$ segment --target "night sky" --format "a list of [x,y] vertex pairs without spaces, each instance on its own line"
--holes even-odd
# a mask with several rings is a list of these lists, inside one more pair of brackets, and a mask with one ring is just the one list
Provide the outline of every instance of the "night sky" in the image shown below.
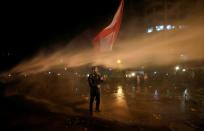
[[[1,63],[0,68],[1,70],[8,69],[25,59],[29,58],[43,48],[48,48],[60,43],[62,46],[68,43],[69,41],[80,33],[87,29],[92,29],[95,34],[102,28],[106,25],[111,22],[113,16],[119,4],[120,0],[67,0],[67,2],[59,3],[61,2],[22,2],[22,3],[18,1],[14,2],[9,2],[1,4],[1,46],[0,50],[1,56]],[[127,21],[128,17],[127,16],[132,13],[137,17],[141,16],[141,12],[143,5],[143,0],[125,0],[125,13],[123,21]]]

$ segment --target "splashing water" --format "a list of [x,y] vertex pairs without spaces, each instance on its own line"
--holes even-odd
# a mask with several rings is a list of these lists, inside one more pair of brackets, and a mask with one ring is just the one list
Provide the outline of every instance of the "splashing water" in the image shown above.
[[[17,73],[24,74],[37,73],[50,70],[50,69],[62,67],[63,68],[67,68],[83,66],[88,64],[93,65],[102,65],[106,67],[117,68],[122,68],[122,69],[134,67],[138,67],[142,65],[146,67],[151,66],[164,66],[174,64],[182,61],[180,58],[181,54],[185,56],[185,61],[197,61],[204,60],[204,52],[203,54],[204,46],[204,36],[203,38],[204,30],[204,21],[203,14],[199,15],[188,16],[188,19],[178,21],[174,21],[174,23],[180,22],[181,23],[185,23],[186,28],[179,30],[166,31],[148,34],[145,34],[132,37],[134,34],[130,32],[124,32],[124,30],[121,30],[120,34],[126,34],[126,37],[122,38],[119,37],[118,41],[116,42],[112,52],[97,52],[90,48],[92,46],[85,46],[91,44],[88,43],[86,37],[85,39],[79,35],[69,43],[68,43],[66,47],[56,49],[51,53],[46,53],[42,51],[32,58],[19,64],[6,73]],[[132,28],[136,30],[137,27],[130,25],[123,25],[128,28]],[[120,59],[120,63],[116,63],[118,59]]]

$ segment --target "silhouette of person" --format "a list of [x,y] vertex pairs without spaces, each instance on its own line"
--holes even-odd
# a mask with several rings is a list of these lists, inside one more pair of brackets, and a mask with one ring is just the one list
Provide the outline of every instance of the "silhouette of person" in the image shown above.
[[100,85],[103,81],[103,77],[100,75],[98,67],[96,67],[96,66],[92,68],[92,71],[88,78],[88,82],[90,87],[90,96],[89,111],[92,112],[93,110],[93,104],[95,98],[96,101],[96,111],[99,112],[100,112],[100,108],[99,110],[100,104],[100,89],[101,85]]

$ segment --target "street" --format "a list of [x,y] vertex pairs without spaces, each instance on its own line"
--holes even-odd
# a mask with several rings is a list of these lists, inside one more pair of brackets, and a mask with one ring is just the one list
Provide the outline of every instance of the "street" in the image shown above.
[[[62,76],[54,77],[40,76],[41,78],[34,76],[30,77],[23,79],[18,84],[14,83],[15,87],[10,88],[6,90],[6,96],[18,95],[22,95],[31,100],[41,103],[45,103],[51,112],[63,113],[68,115],[97,118],[106,120],[119,122],[128,124],[132,124],[148,126],[163,126],[167,127],[172,130],[179,130],[183,129],[190,130],[195,130],[202,129],[202,125],[204,124],[204,98],[202,93],[203,89],[198,87],[194,87],[186,85],[185,88],[179,87],[175,87],[171,86],[171,83],[165,84],[167,82],[163,81],[164,82],[159,81],[155,84],[153,86],[149,85],[141,86],[134,81],[128,83],[122,80],[116,80],[111,83],[109,82],[104,82],[101,87],[101,108],[102,112],[94,112],[91,117],[88,110],[89,98],[89,89],[88,82],[86,77],[75,79],[69,79]],[[196,88],[193,90],[191,89]]]

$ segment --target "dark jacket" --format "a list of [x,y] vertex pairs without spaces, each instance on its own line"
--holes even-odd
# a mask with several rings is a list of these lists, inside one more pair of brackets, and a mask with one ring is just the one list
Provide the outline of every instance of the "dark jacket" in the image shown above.
[[96,73],[93,73],[89,75],[88,80],[89,86],[95,88],[103,82],[104,81],[100,78],[102,78],[100,74]]

